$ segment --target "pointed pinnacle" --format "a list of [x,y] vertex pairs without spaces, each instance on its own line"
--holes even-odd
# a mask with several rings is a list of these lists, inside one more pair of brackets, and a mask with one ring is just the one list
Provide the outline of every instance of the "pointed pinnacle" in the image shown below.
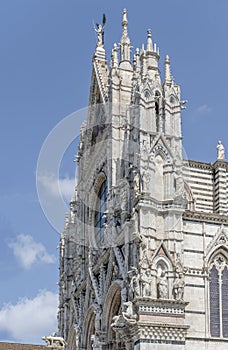
[[149,52],[153,51],[152,37],[151,33],[152,33],[151,29],[148,29],[147,32],[147,51],[149,51]]

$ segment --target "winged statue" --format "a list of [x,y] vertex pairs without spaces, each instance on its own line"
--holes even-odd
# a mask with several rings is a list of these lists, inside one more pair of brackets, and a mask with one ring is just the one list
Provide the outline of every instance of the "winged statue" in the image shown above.
[[96,23],[96,28],[94,25],[94,29],[97,34],[97,46],[103,46],[104,44],[104,28],[106,24],[106,18],[105,14],[103,14],[102,23],[103,24]]

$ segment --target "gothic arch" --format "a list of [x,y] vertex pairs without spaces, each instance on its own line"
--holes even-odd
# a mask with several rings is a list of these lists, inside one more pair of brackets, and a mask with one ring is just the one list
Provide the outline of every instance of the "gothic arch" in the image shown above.
[[162,125],[161,124],[161,111],[162,99],[162,95],[160,91],[156,89],[154,93],[154,98],[155,114],[155,118],[156,132],[160,132],[161,128],[163,129]]
[[150,90],[147,88],[143,91],[144,96],[147,101],[151,99],[152,95]]
[[88,236],[89,240],[90,240],[89,244],[93,247],[97,247],[97,245],[95,235],[95,214],[98,201],[98,197],[99,191],[102,185],[107,179],[107,177],[104,171],[102,171],[96,176],[92,190],[89,196],[89,225],[91,228],[90,234]]
[[175,104],[176,100],[175,96],[173,94],[169,97],[169,101],[173,106]]
[[87,311],[85,315],[84,321],[83,328],[84,331],[82,335],[83,347],[84,348],[88,350],[92,350],[92,337],[95,333],[95,310],[94,306],[91,306]]
[[[164,163],[170,163],[171,155],[171,154],[168,147],[165,145],[164,144],[163,139],[160,137],[157,141],[152,148],[150,154],[151,152],[151,160],[153,160],[157,157],[156,156],[160,155],[164,161]],[[159,141],[160,139],[160,143]]]
[[162,92],[159,90],[161,89],[155,88],[154,93],[154,97],[157,98],[163,97],[162,96]]
[[[173,272],[173,264],[170,256],[163,242],[158,246],[153,259],[153,269],[154,269],[156,273],[157,285],[157,297],[159,297],[159,281],[163,281],[163,292],[164,294],[164,289],[166,288],[166,295],[160,296],[162,298],[167,299],[171,297],[172,297],[171,280],[171,274],[169,274]],[[164,288],[164,283],[167,287]]]
[[147,78],[145,82],[141,85],[140,89],[141,95],[146,100],[152,99],[153,95],[153,92],[151,84],[148,78]]
[[115,332],[112,328],[111,325],[113,322],[113,317],[119,315],[121,311],[121,282],[115,281],[110,287],[106,296],[103,309],[104,311],[102,317],[102,321],[103,329],[105,330],[106,334],[106,338],[108,342],[112,347],[109,348],[111,349],[119,349],[114,345],[117,345],[116,336]]
[[214,237],[209,244],[206,249],[206,263],[208,267],[214,257],[219,251],[223,252],[223,253],[226,257],[228,260],[228,235],[222,224],[222,226],[218,229],[218,230]]
[[172,263],[168,257],[162,254],[158,254],[154,259],[153,262],[153,266],[156,272],[158,278],[163,272],[165,273],[167,278],[169,278],[170,272],[174,271],[173,270],[173,266]]
[[[168,99],[171,104],[175,104],[179,102],[179,98],[177,93],[175,89],[173,88],[172,88],[169,93],[168,98]],[[172,101],[173,99],[173,103]]]
[[97,194],[98,194],[100,188],[102,184],[107,178],[107,177],[104,171],[101,171],[97,176],[94,183],[94,193]]
[[209,279],[208,284],[208,295],[209,315],[208,315],[210,335],[211,337],[222,338],[228,338],[228,320],[227,316],[228,300],[228,296],[227,292],[228,288],[228,248],[222,245],[212,252],[209,259],[208,264]]
[[152,260],[153,266],[156,266],[159,260],[165,261],[164,262],[167,266],[169,270],[169,271],[173,270],[173,265],[172,260],[167,248],[166,247],[163,241],[158,245],[158,246],[154,254],[153,261]]
[[223,245],[219,245],[219,246],[211,251],[208,261],[208,266],[210,266],[214,259],[219,256],[223,256],[225,260],[226,259],[228,262],[228,247],[227,247]]

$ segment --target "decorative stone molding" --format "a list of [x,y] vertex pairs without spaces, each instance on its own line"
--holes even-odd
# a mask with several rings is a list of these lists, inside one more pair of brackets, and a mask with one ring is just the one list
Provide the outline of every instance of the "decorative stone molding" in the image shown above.
[[213,167],[211,163],[200,162],[198,161],[188,160],[184,160],[184,165],[186,165],[193,168],[205,169],[209,170],[213,170]]
[[196,211],[194,212],[186,210],[183,214],[183,219],[188,220],[193,220],[201,222],[203,221],[206,222],[219,223],[228,224],[228,216],[226,215],[222,215],[214,213],[196,212]]
[[139,326],[140,332],[140,337],[141,339],[152,340],[157,343],[169,343],[181,341],[181,342],[185,342],[186,334],[189,327],[184,325],[179,326],[175,325],[165,325],[161,324],[153,325],[148,325],[145,323],[141,323],[137,326]]
[[172,300],[162,300],[150,298],[136,298],[134,302],[135,307],[139,315],[168,315],[171,317],[176,317],[178,316],[184,318],[185,312],[185,308],[188,303],[182,301]]

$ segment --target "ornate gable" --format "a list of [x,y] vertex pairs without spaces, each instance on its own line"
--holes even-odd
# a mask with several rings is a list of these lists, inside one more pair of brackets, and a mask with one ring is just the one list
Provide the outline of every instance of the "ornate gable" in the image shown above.
[[171,162],[171,159],[174,159],[173,154],[170,148],[167,143],[166,139],[165,138],[162,134],[159,134],[155,139],[150,152],[151,156],[151,160],[153,160],[158,154],[162,155],[160,156],[169,163]]
[[166,246],[163,241],[161,241],[156,250],[152,259],[153,261],[153,263],[155,266],[160,259],[165,261],[167,265],[171,268],[173,265],[173,258],[170,254]]
[[207,260],[209,260],[213,253],[220,248],[222,248],[222,247],[228,250],[228,233],[226,229],[225,230],[224,225],[221,225],[216,234],[206,249],[206,254]]

